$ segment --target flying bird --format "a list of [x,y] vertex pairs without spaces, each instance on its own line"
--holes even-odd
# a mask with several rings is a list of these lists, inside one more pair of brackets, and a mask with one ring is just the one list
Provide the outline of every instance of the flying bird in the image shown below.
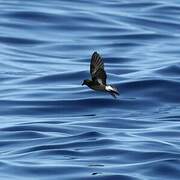
[[102,91],[107,92],[113,96],[115,99],[117,94],[118,96],[119,94],[118,90],[114,87],[110,86],[112,85],[107,85],[106,82],[107,76],[104,68],[104,64],[101,56],[96,52],[95,51],[92,55],[91,59],[90,68],[91,80],[87,79],[83,81],[82,85],[86,85],[90,88],[97,91]]

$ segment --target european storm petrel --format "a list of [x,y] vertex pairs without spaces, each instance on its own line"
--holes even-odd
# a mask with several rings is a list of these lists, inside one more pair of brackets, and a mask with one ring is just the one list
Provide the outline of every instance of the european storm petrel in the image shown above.
[[82,85],[86,85],[90,88],[94,90],[107,92],[111,94],[115,99],[117,94],[118,95],[119,95],[118,90],[116,88],[106,84],[106,80],[107,76],[105,71],[104,68],[104,64],[102,59],[100,55],[96,52],[95,52],[92,54],[90,68],[90,72],[92,79],[93,80],[88,80],[88,79],[83,81]]

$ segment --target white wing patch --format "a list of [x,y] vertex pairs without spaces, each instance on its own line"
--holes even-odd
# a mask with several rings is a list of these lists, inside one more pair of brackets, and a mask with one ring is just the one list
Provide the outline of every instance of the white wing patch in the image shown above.
[[113,91],[114,90],[110,85],[106,85],[108,86],[105,86],[105,88],[107,91],[111,91],[112,90]]
[[103,79],[98,79],[96,80],[100,83],[99,84],[103,85],[102,80]]

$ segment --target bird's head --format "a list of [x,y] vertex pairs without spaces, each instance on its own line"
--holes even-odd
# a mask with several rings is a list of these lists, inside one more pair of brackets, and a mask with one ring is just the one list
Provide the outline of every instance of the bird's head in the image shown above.
[[87,79],[83,81],[82,85],[88,85],[90,81],[90,80]]

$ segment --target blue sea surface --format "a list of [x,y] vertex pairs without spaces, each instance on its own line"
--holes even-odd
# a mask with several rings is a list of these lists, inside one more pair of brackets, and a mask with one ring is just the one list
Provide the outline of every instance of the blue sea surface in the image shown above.
[[[180,1],[176,0],[95,0],[23,0],[0,0],[0,127],[0,179],[33,180],[138,180],[180,180],[180,175]],[[114,100],[109,94],[94,91],[85,86],[81,86],[83,80],[89,78],[89,71],[90,57],[95,50],[103,56],[108,78],[107,82],[119,88],[120,96]]]

